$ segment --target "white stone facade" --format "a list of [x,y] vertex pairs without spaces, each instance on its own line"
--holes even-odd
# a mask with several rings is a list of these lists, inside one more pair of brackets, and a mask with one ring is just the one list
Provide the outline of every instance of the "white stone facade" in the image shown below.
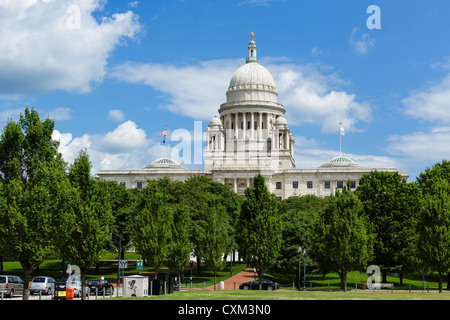
[[[116,181],[130,188],[143,188],[151,180],[167,177],[173,180],[185,181],[192,176],[204,176],[225,184],[239,194],[243,194],[245,189],[252,185],[254,176],[259,173],[265,176],[268,187],[280,200],[290,197],[311,194],[322,197],[332,195],[336,190],[341,188],[350,180],[353,188],[357,187],[361,176],[375,170],[397,172],[397,169],[363,168],[347,157],[339,156],[315,169],[296,169],[294,157],[294,140],[284,115],[286,111],[283,105],[278,102],[278,95],[274,81],[269,71],[261,65],[256,58],[257,48],[252,36],[248,49],[247,63],[235,71],[226,94],[228,100],[218,109],[219,115],[212,119],[206,131],[206,148],[204,154],[204,170],[188,170],[174,161],[164,157],[141,169],[131,170],[103,170],[98,172],[98,179]],[[407,180],[407,173],[399,173]]]

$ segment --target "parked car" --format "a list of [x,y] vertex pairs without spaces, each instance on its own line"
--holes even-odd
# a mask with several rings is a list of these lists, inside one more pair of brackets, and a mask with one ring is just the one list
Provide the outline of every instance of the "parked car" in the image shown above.
[[41,292],[44,294],[50,295],[54,292],[55,288],[55,281],[54,279],[50,277],[41,276],[37,276],[32,279],[29,290],[31,295],[32,294]]
[[7,296],[11,297],[12,298],[15,294],[22,295],[23,295],[24,283],[22,279],[18,276],[12,275],[0,275],[0,293],[2,292]]
[[[68,276],[64,276],[59,282],[55,284],[55,299],[66,299],[66,287],[69,285],[68,280]],[[72,280],[70,284],[74,289],[74,296],[77,297],[81,297],[82,287],[82,283],[79,277],[72,277]],[[85,295],[87,296],[89,288],[85,287]]]
[[[240,284],[239,289],[248,290],[258,290],[259,288],[259,280],[255,280],[253,281]],[[278,282],[274,282],[269,280],[263,279],[262,282],[262,289],[271,291],[272,290],[278,290],[279,286]]]
[[114,293],[114,288],[112,284],[108,281],[103,279],[90,279],[89,281],[88,279],[86,286],[89,287],[91,295],[96,293],[96,289],[98,295],[103,295],[103,292],[106,296]]

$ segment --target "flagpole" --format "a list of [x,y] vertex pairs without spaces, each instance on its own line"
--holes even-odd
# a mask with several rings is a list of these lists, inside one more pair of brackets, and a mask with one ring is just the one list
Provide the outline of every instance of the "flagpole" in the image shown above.
[[[164,158],[167,158],[167,145],[166,136],[165,138],[165,153]],[[165,131],[167,129],[167,125],[165,125]]]
[[340,139],[340,156],[342,156],[341,146],[342,134],[342,129],[341,131],[342,126],[342,122],[338,123],[340,124],[340,135],[339,133]]

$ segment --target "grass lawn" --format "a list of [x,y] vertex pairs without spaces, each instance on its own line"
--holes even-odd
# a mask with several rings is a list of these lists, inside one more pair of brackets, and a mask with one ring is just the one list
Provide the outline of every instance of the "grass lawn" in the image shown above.
[[140,298],[133,298],[113,297],[113,299],[122,300],[171,300],[175,301],[179,300],[186,301],[190,300],[194,301],[203,300],[269,300],[274,301],[281,300],[285,301],[294,300],[450,300],[450,293],[444,293],[440,294],[435,292],[431,293],[413,292],[412,293],[401,291],[403,292],[378,291],[374,292],[370,291],[349,291],[345,292],[339,291],[314,291],[310,292],[283,290],[274,291],[270,292],[266,291],[250,290],[219,290],[215,291],[209,290],[197,290],[180,291],[165,295]]

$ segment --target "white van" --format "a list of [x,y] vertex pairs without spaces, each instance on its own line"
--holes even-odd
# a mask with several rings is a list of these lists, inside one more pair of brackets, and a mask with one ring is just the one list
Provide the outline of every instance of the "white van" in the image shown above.
[[0,295],[2,292],[6,295],[12,298],[15,294],[22,295],[23,295],[24,283],[22,279],[18,276],[10,275],[0,275]]

